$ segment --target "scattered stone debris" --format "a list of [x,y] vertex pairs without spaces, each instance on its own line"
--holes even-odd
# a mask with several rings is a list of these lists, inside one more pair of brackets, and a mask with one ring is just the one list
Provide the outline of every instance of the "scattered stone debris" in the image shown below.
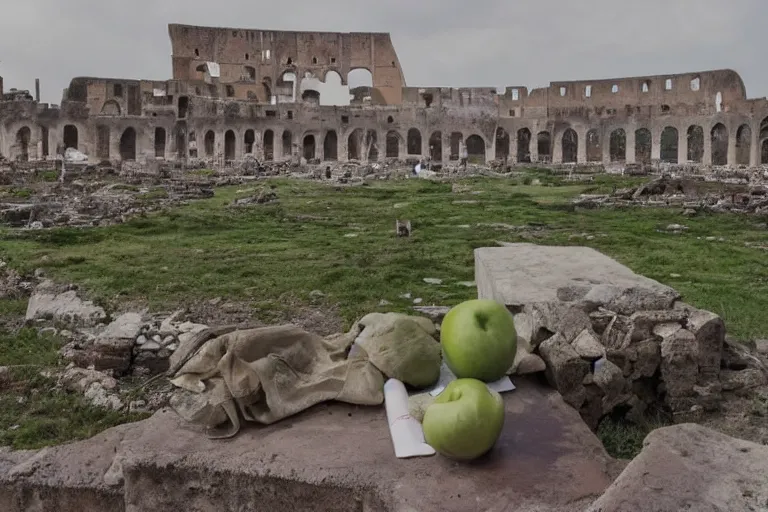
[[404,220],[402,221],[398,219],[396,222],[396,228],[395,232],[397,237],[411,237],[412,229],[410,220]]

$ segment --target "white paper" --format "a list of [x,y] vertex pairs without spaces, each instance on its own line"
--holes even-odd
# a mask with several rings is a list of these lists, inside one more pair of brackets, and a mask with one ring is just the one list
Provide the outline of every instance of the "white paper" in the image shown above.
[[[431,396],[436,396],[440,394],[451,381],[458,379],[448,367],[444,360],[441,367],[440,375],[437,383],[433,388],[428,391]],[[489,389],[501,393],[511,391],[516,389],[509,376],[505,376],[497,381],[485,384]]]
[[403,458],[435,455],[436,451],[430,446],[425,441],[421,423],[410,415],[408,405],[408,394],[403,383],[395,379],[389,379],[384,386],[385,408],[396,457]]

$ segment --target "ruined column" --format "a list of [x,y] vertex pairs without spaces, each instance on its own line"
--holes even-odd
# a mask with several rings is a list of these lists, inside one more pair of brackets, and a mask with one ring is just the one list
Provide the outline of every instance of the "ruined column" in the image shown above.
[[509,155],[509,163],[514,164],[518,163],[518,138],[515,131],[515,137],[510,134]]
[[39,78],[35,78],[35,98],[36,102],[40,103],[40,82]]
[[451,152],[451,132],[444,132],[441,134],[442,140],[442,163],[447,166],[450,162]]
[[633,129],[626,129],[626,134],[625,162],[628,164],[632,164],[636,163],[636,131],[633,127]]
[[587,138],[586,131],[578,135],[577,154],[576,160],[578,164],[583,164],[587,162],[587,150],[586,152],[587,144]]
[[688,137],[687,130],[678,130],[678,152],[677,159],[679,164],[687,163],[688,157]]
[[[610,132],[604,129],[601,139],[602,145],[601,143],[602,161],[603,165],[609,165],[611,162],[610,145],[611,137]],[[605,135],[607,132],[607,136]]]
[[729,131],[727,155],[727,163],[729,166],[733,166],[737,165],[737,137],[738,131],[735,131],[732,133]]
[[712,165],[712,138],[711,131],[704,131],[704,149],[702,161],[704,165]]
[[651,148],[651,162],[660,162],[661,158],[661,131],[657,129],[657,130],[652,131]]
[[752,127],[751,132],[750,155],[750,167],[757,167],[760,163],[760,144],[759,127],[759,123],[756,127]]

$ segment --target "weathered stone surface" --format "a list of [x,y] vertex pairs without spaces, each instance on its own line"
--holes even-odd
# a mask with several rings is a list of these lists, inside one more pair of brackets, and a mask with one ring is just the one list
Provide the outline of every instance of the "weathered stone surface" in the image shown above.
[[661,344],[661,372],[668,394],[673,398],[691,396],[698,377],[697,365],[698,361],[696,338],[689,330],[681,329],[670,337],[663,340]]
[[571,307],[561,315],[557,330],[564,338],[567,343],[572,343],[580,334],[586,330],[591,330],[592,324],[590,317],[584,310],[576,307]]
[[652,339],[633,344],[628,350],[629,356],[632,363],[632,372],[630,376],[630,380],[635,380],[645,377],[653,377],[656,373],[659,367],[661,360],[660,343]]
[[121,315],[109,324],[100,334],[98,339],[102,340],[119,339],[129,339],[134,340],[140,335],[143,322],[142,314],[129,312]]
[[720,381],[723,391],[733,391],[745,389],[746,390],[762,386],[768,383],[768,378],[764,372],[758,369],[748,368],[740,371],[726,370],[721,370]]
[[730,437],[695,424],[683,424],[655,430],[647,436],[642,452],[631,462],[620,476],[594,504],[588,508],[588,512],[659,512],[663,511],[728,512],[766,511],[768,499],[768,447]]
[[335,404],[323,405],[269,427],[244,429],[234,440],[214,441],[170,412],[160,411],[148,420],[111,429],[90,440],[22,454],[0,451],[0,511],[50,510],[55,512],[196,510],[203,512],[226,510],[265,510],[303,512],[322,510],[350,512],[463,512],[471,510],[521,512],[581,512],[595,500],[614,480],[619,464],[611,460],[575,411],[556,394],[520,376],[516,391],[504,395],[507,422],[495,448],[486,456],[465,467],[440,456],[402,460],[395,458],[383,407],[366,408]]
[[592,332],[591,329],[584,329],[576,338],[573,342],[572,345],[576,352],[583,358],[589,360],[597,360],[605,357],[606,353],[605,349]]
[[687,329],[695,335],[698,346],[698,358],[700,378],[705,382],[717,379],[719,374],[725,337],[725,326],[723,320],[717,315],[711,312],[693,308],[688,310],[688,318]]
[[602,336],[602,343],[606,348],[619,350],[627,347],[629,334],[633,327],[632,323],[628,317],[623,315],[616,315],[611,321],[606,328]]
[[582,359],[575,349],[558,334],[543,342],[539,347],[540,353],[547,366],[546,375],[549,383],[559,391],[566,402],[577,409],[581,407],[586,397],[582,383],[585,376],[590,370],[590,364]]
[[539,344],[549,338],[556,333],[560,323],[560,319],[564,310],[561,304],[557,303],[548,303],[534,303],[526,305],[523,309],[523,314],[528,316],[531,326],[531,335],[530,344],[532,348],[538,347]]
[[450,310],[452,308],[445,306],[414,306],[413,310],[429,318],[437,323],[441,323],[445,316]]
[[686,324],[687,313],[681,310],[669,309],[670,310],[652,311],[638,311],[632,314],[629,319],[631,327],[627,335],[628,339],[625,341],[625,345],[636,342],[652,338],[654,329],[658,325],[665,325],[676,324],[682,327]]
[[594,384],[598,386],[603,392],[602,406],[603,414],[607,414],[618,404],[625,402],[629,399],[627,383],[620,368],[608,360],[603,359],[596,363],[593,378]]
[[59,294],[54,291],[52,283],[46,282],[40,284],[29,299],[25,320],[30,321],[38,319],[48,319],[74,327],[88,327],[97,325],[106,319],[106,314],[103,308],[95,305],[90,301],[82,301],[75,290],[69,290]]

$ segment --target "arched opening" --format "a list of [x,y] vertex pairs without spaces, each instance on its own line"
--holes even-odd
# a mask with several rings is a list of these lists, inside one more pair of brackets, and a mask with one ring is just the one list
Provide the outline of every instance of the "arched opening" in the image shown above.
[[182,96],[178,98],[178,118],[186,118],[188,112],[189,104],[189,98],[186,96]]
[[609,144],[610,162],[626,162],[626,133],[624,129],[619,128],[611,132]]
[[466,146],[468,161],[470,163],[483,164],[486,160],[486,149],[484,140],[479,135],[473,134],[466,139]]
[[361,160],[361,153],[360,148],[363,134],[362,129],[356,129],[349,135],[347,143],[348,155],[348,160]]
[[110,156],[110,131],[109,127],[102,125],[97,125],[97,157],[101,160],[109,160]]
[[433,161],[440,162],[442,161],[442,133],[439,131],[437,131],[432,133],[429,140],[430,152],[430,156]]
[[132,127],[128,127],[123,133],[120,140],[120,157],[122,161],[136,160],[136,131]]
[[746,124],[739,127],[737,131],[736,144],[736,165],[750,165],[751,141],[751,128]]
[[678,163],[678,148],[679,142],[677,129],[673,127],[666,127],[661,134],[660,143],[660,158],[662,162],[673,163]]
[[716,112],[721,112],[722,110],[722,93],[717,91],[715,99],[715,104]]
[[652,150],[652,136],[650,130],[645,128],[641,128],[635,131],[635,157],[636,163],[647,164],[651,164]]
[[276,81],[276,91],[279,101],[286,102],[295,102],[296,96],[296,90],[297,82],[295,73],[286,70]]
[[728,149],[728,130],[722,123],[718,123],[711,129],[711,143],[712,165],[727,165]]
[[63,141],[65,149],[71,148],[78,149],[78,132],[77,128],[73,125],[65,125],[63,132]]
[[263,139],[264,157],[265,161],[272,161],[274,158],[274,134],[273,130],[269,129],[264,132]]
[[227,130],[225,133],[224,149],[225,157],[225,161],[231,161],[235,160],[236,142],[236,138],[235,134],[233,130]]
[[253,129],[247,129],[244,135],[244,149],[246,154],[252,154],[253,152],[255,141],[255,133]]
[[24,162],[29,161],[29,147],[31,139],[31,132],[30,128],[25,126],[19,129],[16,135],[16,143],[19,149],[18,160]]
[[530,152],[530,144],[532,135],[529,129],[523,128],[517,131],[517,137],[518,146],[517,153],[517,159],[518,163],[531,163]]
[[115,100],[107,100],[103,105],[100,114],[107,116],[121,116],[121,109],[119,103]]
[[254,67],[250,66],[244,66],[243,74],[241,78],[245,81],[251,82],[255,82],[256,80],[256,70]]
[[550,133],[546,131],[538,132],[537,139],[537,145],[539,161],[551,161],[552,146],[551,143],[551,137]]
[[761,148],[761,164],[768,164],[768,139],[766,139],[762,141]]
[[316,144],[314,135],[309,134],[304,137],[303,142],[303,157],[308,161],[315,159],[316,149]]
[[154,140],[155,158],[165,158],[166,144],[166,132],[164,128],[160,127],[156,127],[155,131]]
[[407,153],[410,155],[422,155],[422,141],[421,134],[419,130],[415,128],[411,128],[408,132],[407,137]]
[[587,131],[586,138],[586,157],[588,162],[598,162],[602,161],[602,149],[600,143],[600,139],[598,131],[594,129]]
[[332,130],[326,133],[324,140],[323,148],[323,152],[324,160],[329,161],[334,161],[338,159],[338,139],[336,131]]
[[509,134],[504,128],[498,127],[496,131],[495,144],[495,159],[498,160],[505,161],[509,158],[510,142],[510,138]]
[[347,78],[347,82],[349,89],[349,93],[352,102],[357,103],[368,101],[372,98],[373,81],[372,74],[369,70],[361,68],[357,68],[349,71]]
[[204,139],[204,149],[206,157],[213,157],[215,149],[215,133],[211,130],[206,132]]
[[393,131],[389,131],[386,136],[385,147],[386,145],[386,158],[399,158],[399,144],[400,138],[397,132]]
[[687,160],[691,162],[701,163],[703,159],[704,149],[704,135],[703,128],[697,125],[693,125],[688,128],[687,135]]
[[315,90],[307,89],[302,94],[302,101],[312,104],[316,105],[320,105],[320,92]]
[[450,160],[459,160],[460,156],[461,148],[461,144],[463,139],[463,135],[459,132],[452,132],[450,140]]
[[366,133],[366,139],[365,143],[367,148],[368,160],[371,161],[377,161],[379,155],[377,139],[377,132],[374,130],[368,130]]
[[576,163],[578,151],[578,135],[574,130],[569,128],[563,133],[562,142],[562,158],[564,163]]
[[282,151],[281,155],[284,157],[288,156],[292,156],[293,151],[292,131],[284,130],[281,137],[281,147]]
[[49,129],[45,126],[41,126],[41,131],[42,153],[41,157],[45,157],[49,156]]

